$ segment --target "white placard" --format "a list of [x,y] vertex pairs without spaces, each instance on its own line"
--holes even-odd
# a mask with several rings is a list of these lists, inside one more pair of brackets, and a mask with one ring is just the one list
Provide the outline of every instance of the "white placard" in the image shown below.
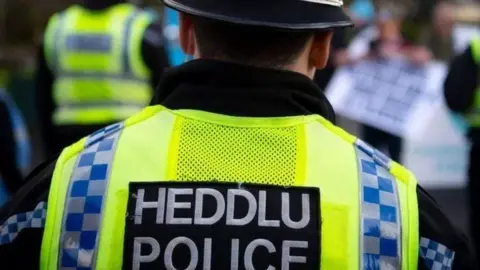
[[430,108],[439,104],[441,92],[441,86],[445,73],[445,66],[438,63],[432,63],[422,67],[413,65],[401,59],[394,59],[390,60],[365,60],[353,66],[342,68],[335,74],[326,90],[326,94],[337,113],[356,121],[402,137],[416,136],[421,129],[432,116]]
[[[447,67],[444,63],[433,62],[425,66],[423,73],[417,70],[425,82],[420,83],[421,79],[415,78],[406,84],[402,81],[391,80],[390,83],[396,82],[397,86],[379,82],[374,83],[372,78],[380,74],[380,78],[387,78],[387,75],[383,76],[381,72],[389,73],[392,67],[380,71],[372,65],[360,65],[355,68],[344,68],[338,71],[327,88],[327,95],[337,113],[358,122],[370,125],[395,134],[400,135],[404,138],[402,157],[402,163],[415,174],[420,184],[427,188],[457,188],[465,186],[468,161],[469,146],[465,134],[467,126],[462,117],[451,114],[445,104],[442,85],[446,75]],[[395,113],[392,106],[385,106],[391,98],[393,103],[411,104],[399,106],[404,108],[403,117],[397,116],[402,121],[394,120],[388,115]],[[361,76],[353,73],[360,67],[365,70],[369,66],[372,70],[360,71]],[[407,86],[412,84],[415,80],[419,82],[419,87],[413,87],[411,91]],[[360,89],[366,86],[377,89],[375,91]],[[359,79],[363,85],[358,90],[356,83]],[[396,74],[397,78],[408,76]],[[375,110],[368,110],[369,106]],[[364,74],[369,74],[369,78]],[[406,94],[410,92],[414,94]]]

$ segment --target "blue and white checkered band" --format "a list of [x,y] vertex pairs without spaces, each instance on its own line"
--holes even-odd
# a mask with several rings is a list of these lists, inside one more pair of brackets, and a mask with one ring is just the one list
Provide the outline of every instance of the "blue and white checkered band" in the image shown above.
[[368,270],[385,269],[401,269],[401,254],[402,250],[401,233],[400,205],[399,200],[396,181],[389,171],[390,160],[363,142],[359,140],[356,142],[358,163],[360,179],[360,190],[361,194],[360,209],[361,213],[360,220],[361,230],[360,239],[361,265],[360,269]]
[[7,219],[4,224],[0,226],[0,246],[6,244],[11,243],[16,237],[23,229],[32,228],[44,228],[45,224],[46,216],[47,205],[45,202],[41,202],[33,209],[35,210],[24,213],[20,213],[12,216]]
[[427,238],[421,236],[420,243],[420,256],[423,260],[424,264],[427,269],[434,270],[448,270],[452,269],[454,259],[455,255],[455,252],[449,249],[445,246],[441,244]]
[[85,148],[78,157],[76,166],[73,171],[70,180],[63,219],[63,224],[61,234],[59,254],[59,269],[66,270],[72,270],[76,269],[80,270],[94,269],[101,225],[102,221],[104,203],[106,196],[112,163],[115,152],[116,146],[123,124],[115,124],[98,131],[91,135],[87,138]]

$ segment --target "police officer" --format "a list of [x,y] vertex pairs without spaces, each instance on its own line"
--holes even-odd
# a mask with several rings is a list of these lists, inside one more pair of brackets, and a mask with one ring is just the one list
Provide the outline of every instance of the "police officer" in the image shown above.
[[469,125],[468,132],[468,137],[471,143],[468,172],[470,200],[471,222],[472,235],[477,249],[477,256],[480,255],[480,235],[477,228],[480,223],[480,200],[478,194],[480,191],[480,185],[479,181],[480,177],[480,110],[480,97],[479,93],[480,79],[480,37],[476,37],[471,42],[470,46],[461,54],[453,59],[444,86],[444,92],[447,105],[453,112],[464,116]]
[[[180,41],[184,51],[197,58],[168,72],[156,93],[154,105],[125,121],[100,130],[65,149],[55,163],[39,168],[29,183],[10,204],[10,213],[3,213],[0,249],[0,260],[8,260],[13,269],[319,269],[390,269],[475,269],[465,240],[433,201],[417,184],[415,178],[409,171],[334,125],[334,114],[329,103],[312,80],[316,68],[323,68],[327,62],[332,29],[351,25],[349,18],[343,13],[341,1],[263,0],[166,0],[165,4],[180,11]],[[26,213],[30,213],[26,224],[17,222]],[[20,259],[31,255],[32,260]]]
[[48,156],[56,155],[66,146],[102,127],[124,119],[139,111],[148,104],[164,69],[169,64],[163,45],[161,22],[152,19],[149,14],[122,0],[84,0],[82,5],[75,5],[52,16],[46,28],[43,42],[39,55],[36,79],[36,98],[38,114]]

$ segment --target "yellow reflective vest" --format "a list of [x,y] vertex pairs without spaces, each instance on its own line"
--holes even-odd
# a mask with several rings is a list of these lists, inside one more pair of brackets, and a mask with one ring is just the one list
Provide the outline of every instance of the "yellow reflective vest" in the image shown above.
[[[471,108],[469,113],[467,113],[466,118],[470,125],[470,126],[475,127],[480,127],[480,86],[479,86],[476,91],[472,108]],[[480,37],[475,37],[471,42],[471,48],[472,56],[475,62],[480,66]],[[478,80],[480,81],[480,74],[478,74],[479,78]]]
[[54,100],[57,107],[53,116],[53,122],[58,125],[65,125],[72,124],[76,125],[109,123],[123,120],[140,111],[149,103],[152,93],[150,82],[150,72],[143,62],[141,51],[141,44],[144,33],[151,21],[149,15],[130,4],[119,4],[102,11],[92,11],[79,6],[75,5],[60,13],[54,15],[50,20],[46,29],[44,40],[45,55],[49,66],[55,76],[53,91]]
[[[153,263],[163,266],[155,269],[209,269],[219,258],[211,257],[212,245],[229,252],[232,245],[232,266],[223,269],[250,269],[252,258],[259,250],[282,261],[274,269],[287,269],[284,263],[304,263],[317,259],[323,270],[352,269],[416,269],[419,255],[419,221],[415,178],[409,171],[318,115],[274,118],[249,118],[228,116],[193,110],[170,110],[161,106],[153,106],[119,124],[115,124],[97,132],[64,150],[57,162],[52,181],[41,255],[41,270],[66,269],[144,269]],[[265,209],[258,203],[259,214],[286,208],[284,194],[299,188],[307,188],[319,191],[320,199],[316,207],[320,214],[309,222],[322,229],[317,236],[313,231],[306,231],[312,241],[303,244],[290,241],[300,230],[287,234],[277,233],[278,237],[284,238],[283,249],[261,235],[255,236],[256,220],[246,233],[259,238],[247,245],[242,239],[228,239],[224,245],[215,241],[215,237],[229,237],[228,232],[215,231],[216,235],[199,243],[185,237],[174,238],[165,231],[171,229],[182,235],[202,231],[206,227],[194,226],[202,215],[187,219],[180,219],[174,208],[198,208],[199,203],[175,203],[175,193],[168,191],[168,201],[164,201],[165,190],[158,189],[158,196],[132,190],[137,185],[201,185],[236,182],[229,195],[249,191],[243,185],[258,184],[266,190],[282,188],[282,203]],[[320,246],[317,257],[288,256],[291,246],[308,248],[317,241]],[[142,223],[142,215],[148,208],[157,209],[156,224],[154,215],[148,227],[154,229],[148,233],[131,226]],[[185,264],[181,267],[172,260],[172,253],[179,252],[175,247],[181,244],[188,246],[190,254],[182,257]],[[299,222],[292,212],[281,210],[283,223],[294,229]],[[271,223],[273,233],[278,227],[274,221],[259,221],[257,225]],[[234,212],[228,205],[219,211],[220,215]],[[150,233],[156,234],[167,242],[159,244]],[[146,237],[130,238],[132,233],[144,233]],[[233,255],[234,246],[246,250]],[[173,225],[156,228],[164,221]],[[187,195],[188,188],[176,193]],[[141,246],[151,246],[144,250]]]

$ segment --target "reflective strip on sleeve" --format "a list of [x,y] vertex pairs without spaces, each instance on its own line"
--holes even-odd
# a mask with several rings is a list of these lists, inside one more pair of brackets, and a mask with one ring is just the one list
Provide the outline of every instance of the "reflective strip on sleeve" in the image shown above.
[[60,241],[59,258],[59,269],[67,270],[78,269],[94,269],[102,219],[104,197],[108,188],[108,183],[110,175],[111,167],[117,143],[123,124],[116,124],[100,130],[91,135],[87,138],[85,147],[78,159],[70,180],[66,201]]
[[396,183],[386,166],[389,162],[385,156],[379,154],[371,147],[361,141],[357,141],[357,154],[360,178],[360,207],[361,211],[360,220],[360,269],[368,270],[385,269],[401,269],[401,256],[402,248],[400,207]]
[[434,269],[448,270],[452,269],[454,259],[455,255],[455,252],[447,248],[446,246],[424,237],[421,237],[420,242],[420,256],[423,260],[424,264],[427,269],[436,270]]
[[65,23],[66,23],[67,12],[61,12],[63,13],[59,13],[57,22],[54,30],[53,37],[52,41],[53,43],[51,48],[49,48],[51,51],[50,67],[53,71],[57,71],[58,70],[60,66],[59,59],[60,47],[60,43],[64,40],[60,37],[62,37]]
[[84,70],[82,71],[70,71],[62,70],[58,72],[58,77],[65,79],[80,79],[99,80],[103,80],[103,81],[107,80],[118,81],[118,80],[135,82],[140,83],[148,84],[150,80],[136,77],[133,73],[129,72],[130,73],[112,74],[111,72],[93,71]]
[[113,40],[111,35],[107,34],[85,34],[73,33],[65,36],[65,49],[72,52],[83,52],[104,53],[108,53],[112,50],[113,44]]
[[4,224],[0,228],[0,246],[6,244],[11,243],[16,237],[23,229],[32,228],[44,228],[46,218],[47,202],[40,202],[33,211],[17,214],[8,218]]
[[[129,16],[126,20],[124,25],[123,44],[122,58],[123,68],[123,73],[126,74],[133,74],[130,63],[130,56],[131,58],[130,52],[131,40],[132,26],[134,22],[135,19],[139,13],[139,12],[136,8]],[[134,75],[131,76],[134,77]]]

